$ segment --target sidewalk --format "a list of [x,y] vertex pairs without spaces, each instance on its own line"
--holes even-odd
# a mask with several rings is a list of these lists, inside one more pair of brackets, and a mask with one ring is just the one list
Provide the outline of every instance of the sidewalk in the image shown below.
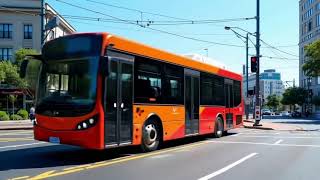
[[303,128],[298,126],[293,125],[283,124],[267,122],[260,121],[260,124],[262,124],[262,126],[253,126],[254,122],[253,120],[247,120],[249,121],[244,120],[243,122],[244,128],[260,129],[265,130],[275,130],[286,131],[290,131],[303,130]]
[[0,121],[0,130],[20,130],[33,129],[33,125],[31,121],[29,120],[21,120],[17,121]]

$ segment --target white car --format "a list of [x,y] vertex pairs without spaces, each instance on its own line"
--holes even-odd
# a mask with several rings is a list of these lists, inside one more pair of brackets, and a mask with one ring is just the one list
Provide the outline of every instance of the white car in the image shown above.
[[282,111],[281,114],[281,116],[291,116],[291,113],[288,111]]

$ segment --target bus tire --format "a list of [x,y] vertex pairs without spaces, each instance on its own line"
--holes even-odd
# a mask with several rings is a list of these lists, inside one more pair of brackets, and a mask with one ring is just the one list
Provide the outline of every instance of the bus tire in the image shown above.
[[223,125],[223,121],[221,117],[217,117],[215,123],[214,137],[219,138],[223,136],[224,129]]
[[141,148],[143,152],[148,152],[153,151],[158,149],[160,143],[161,135],[160,131],[160,127],[157,122],[151,119],[146,122],[143,127],[142,136]]

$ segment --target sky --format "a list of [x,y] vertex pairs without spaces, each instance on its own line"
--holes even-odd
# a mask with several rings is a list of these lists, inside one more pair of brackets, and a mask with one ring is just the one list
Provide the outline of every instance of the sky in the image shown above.
[[[201,24],[182,24],[169,25],[161,21],[179,21],[181,20],[142,13],[136,11],[121,9],[104,5],[103,3],[134,9],[145,12],[155,13],[182,19],[191,20],[212,20],[242,18],[250,18],[256,16],[256,0],[163,0],[159,1],[141,0],[93,0],[101,3],[96,3],[85,0],[45,0],[51,5],[75,27],[78,32],[108,32],[158,48],[178,54],[191,54],[195,53],[210,57],[225,64],[227,68],[238,73],[242,73],[242,67],[245,62],[245,43],[241,40],[231,31],[225,31],[224,26],[239,27],[253,33],[256,31],[256,20],[248,20]],[[298,72],[299,63],[298,58],[299,50],[298,46],[299,40],[299,2],[295,0],[260,0],[261,8],[260,12],[261,20],[261,39],[271,45],[287,53],[281,52],[261,44],[261,52],[262,56],[277,57],[281,59],[271,58],[261,58],[261,70],[272,68],[281,73],[282,81],[291,81],[295,79],[298,85],[299,71]],[[122,23],[128,20],[140,21],[142,17],[142,20],[155,21],[149,27],[155,29],[172,33],[200,40],[200,41],[191,40],[141,27],[134,24]],[[70,15],[75,16],[81,16],[115,20],[118,22],[106,22],[94,20],[70,18]],[[98,12],[98,14],[62,3],[61,1],[69,3]],[[217,45],[207,42],[199,42],[202,41],[207,41],[240,46],[236,47]],[[256,53],[252,43],[250,43],[249,55]],[[246,33],[239,30],[235,30],[245,37]],[[250,38],[255,44],[255,36]]]

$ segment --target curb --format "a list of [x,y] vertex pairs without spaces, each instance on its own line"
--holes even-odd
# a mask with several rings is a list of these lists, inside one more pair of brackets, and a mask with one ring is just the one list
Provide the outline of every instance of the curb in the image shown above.
[[34,128],[32,127],[2,127],[1,126],[0,131],[5,130],[30,130]]
[[274,130],[274,129],[269,127],[255,126],[244,126],[244,128],[255,129],[269,130]]

